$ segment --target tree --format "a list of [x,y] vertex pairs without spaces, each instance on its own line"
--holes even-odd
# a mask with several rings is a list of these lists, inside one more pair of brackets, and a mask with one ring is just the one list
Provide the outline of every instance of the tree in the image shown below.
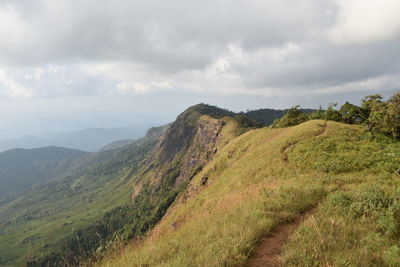
[[387,113],[387,119],[386,117],[387,123],[387,130],[392,137],[399,139],[400,137],[400,91],[399,91],[390,98],[388,102]]
[[383,98],[381,95],[377,94],[373,95],[369,95],[363,98],[361,107],[364,113],[364,115],[368,120],[368,118],[373,107],[380,104],[381,103]]
[[299,109],[300,105],[296,105],[288,110],[288,111],[282,118],[275,120],[273,124],[272,123],[272,128],[279,128],[293,126],[299,124],[308,120],[308,116],[301,110]]
[[341,121],[345,123],[352,124],[360,124],[366,121],[367,117],[365,111],[364,113],[364,109],[358,106],[352,104],[348,102],[346,102],[346,103],[342,105],[339,111],[341,117]]
[[386,102],[381,101],[382,97],[378,95],[374,95],[371,99],[371,95],[365,102],[363,100],[363,105],[367,109],[369,109],[369,116],[367,122],[369,130],[373,132],[380,132],[393,137],[394,138],[400,139],[400,91],[395,94]]
[[325,119],[327,120],[338,121],[338,122],[342,121],[342,117],[339,111],[335,109],[337,107],[337,103],[330,103],[325,113]]
[[323,110],[321,105],[320,105],[318,110],[315,111],[309,114],[308,117],[309,120],[324,119],[325,119],[325,111]]

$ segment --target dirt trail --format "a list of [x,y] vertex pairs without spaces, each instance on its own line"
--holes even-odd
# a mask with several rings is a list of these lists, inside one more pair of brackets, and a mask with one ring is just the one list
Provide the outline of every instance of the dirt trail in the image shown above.
[[306,219],[313,211],[315,209],[312,209],[301,214],[294,218],[291,222],[278,226],[269,233],[269,234],[262,238],[259,245],[252,254],[249,259],[247,266],[252,267],[276,267],[280,266],[280,256],[284,245],[293,231],[298,227],[300,223]]

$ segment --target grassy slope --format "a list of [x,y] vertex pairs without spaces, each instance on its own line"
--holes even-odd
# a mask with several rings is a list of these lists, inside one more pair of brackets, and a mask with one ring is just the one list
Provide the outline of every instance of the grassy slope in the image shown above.
[[100,263],[101,266],[236,266],[245,264],[250,253],[262,236],[278,225],[287,222],[303,211],[316,207],[315,214],[303,223],[291,238],[282,255],[283,265],[292,266],[392,266],[400,265],[398,247],[400,198],[398,189],[399,185],[400,143],[381,136],[373,138],[360,127],[322,121],[310,121],[298,126],[281,129],[264,128],[250,131],[236,138],[230,137],[230,142],[219,151],[215,157],[192,181],[185,194],[180,196],[164,218],[142,242],[137,242]]

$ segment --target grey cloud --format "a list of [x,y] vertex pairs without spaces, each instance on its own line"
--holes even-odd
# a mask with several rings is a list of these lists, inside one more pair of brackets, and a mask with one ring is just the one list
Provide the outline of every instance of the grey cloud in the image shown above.
[[277,46],[289,41],[304,39],[309,27],[322,18],[313,7],[317,1],[210,1],[190,1],[186,0],[166,1],[112,1],[106,0],[74,1],[38,1],[26,1],[11,1],[7,3],[14,5],[20,19],[27,23],[28,31],[20,42],[11,45],[0,41],[1,50],[8,52],[0,55],[2,60],[10,64],[30,64],[61,63],[91,60],[135,60],[161,71],[173,71],[204,68],[230,43],[238,43],[249,49],[255,49],[267,46]]
[[243,74],[245,85],[251,88],[256,88],[266,86],[290,89],[294,89],[305,86],[311,88],[315,88],[327,86],[334,86],[350,82],[363,80],[384,75],[396,75],[400,76],[400,57],[396,56],[400,42],[400,37],[389,42],[361,45],[348,45],[339,47],[325,42],[305,44],[299,49],[299,51],[286,60],[275,65],[269,64],[268,60],[262,61],[258,61],[251,66],[237,66],[236,72]]
[[[338,1],[302,0],[267,1],[253,0],[207,0],[203,1],[187,0],[162,1],[158,0],[134,1],[88,0],[84,1],[72,0],[57,1],[49,0],[22,0],[6,1],[2,0],[0,6],[16,18],[15,37],[0,36],[0,65],[24,69],[52,64],[66,66],[60,71],[76,82],[69,84],[56,75],[47,76],[39,84],[21,79],[17,74],[18,82],[25,86],[41,87],[42,95],[88,95],[104,93],[121,82],[134,83],[160,83],[171,81],[178,85],[197,88],[226,87],[225,92],[231,87],[241,87],[241,92],[257,89],[273,89],[277,92],[289,92],[302,89],[315,89],[350,83],[390,74],[400,76],[400,64],[397,50],[400,45],[399,36],[371,43],[333,43],[329,38],[329,32],[338,19]],[[107,76],[106,72],[90,77],[79,71],[79,64],[99,64],[105,62],[131,63],[140,66],[140,72],[133,72],[129,80]],[[220,72],[226,73],[211,76],[209,69],[226,56],[227,51],[232,45],[241,49],[243,58],[227,62]],[[285,47],[291,44],[297,48],[285,55]],[[142,76],[152,77],[152,80],[140,81]]]

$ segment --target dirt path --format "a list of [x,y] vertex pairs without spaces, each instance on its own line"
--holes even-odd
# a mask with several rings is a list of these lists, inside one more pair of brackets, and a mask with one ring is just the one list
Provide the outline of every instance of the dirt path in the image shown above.
[[284,245],[291,234],[299,225],[303,221],[312,213],[314,209],[308,211],[303,213],[296,217],[290,222],[283,225],[278,226],[269,233],[269,234],[262,238],[259,245],[252,254],[249,259],[247,266],[252,267],[276,267],[280,266],[280,256]]
[[[314,208],[304,212],[296,217],[291,221],[285,224],[280,225],[275,228],[268,234],[262,238],[259,245],[254,251],[250,257],[247,266],[252,267],[277,267],[281,265],[280,258],[281,253],[284,245],[290,236],[293,232],[307,217],[313,213]],[[288,162],[288,149],[296,145],[298,141],[295,141],[285,146],[280,150],[283,155],[283,161]],[[320,136],[325,133],[327,126],[326,121],[321,127],[321,129],[312,136],[314,137]]]

